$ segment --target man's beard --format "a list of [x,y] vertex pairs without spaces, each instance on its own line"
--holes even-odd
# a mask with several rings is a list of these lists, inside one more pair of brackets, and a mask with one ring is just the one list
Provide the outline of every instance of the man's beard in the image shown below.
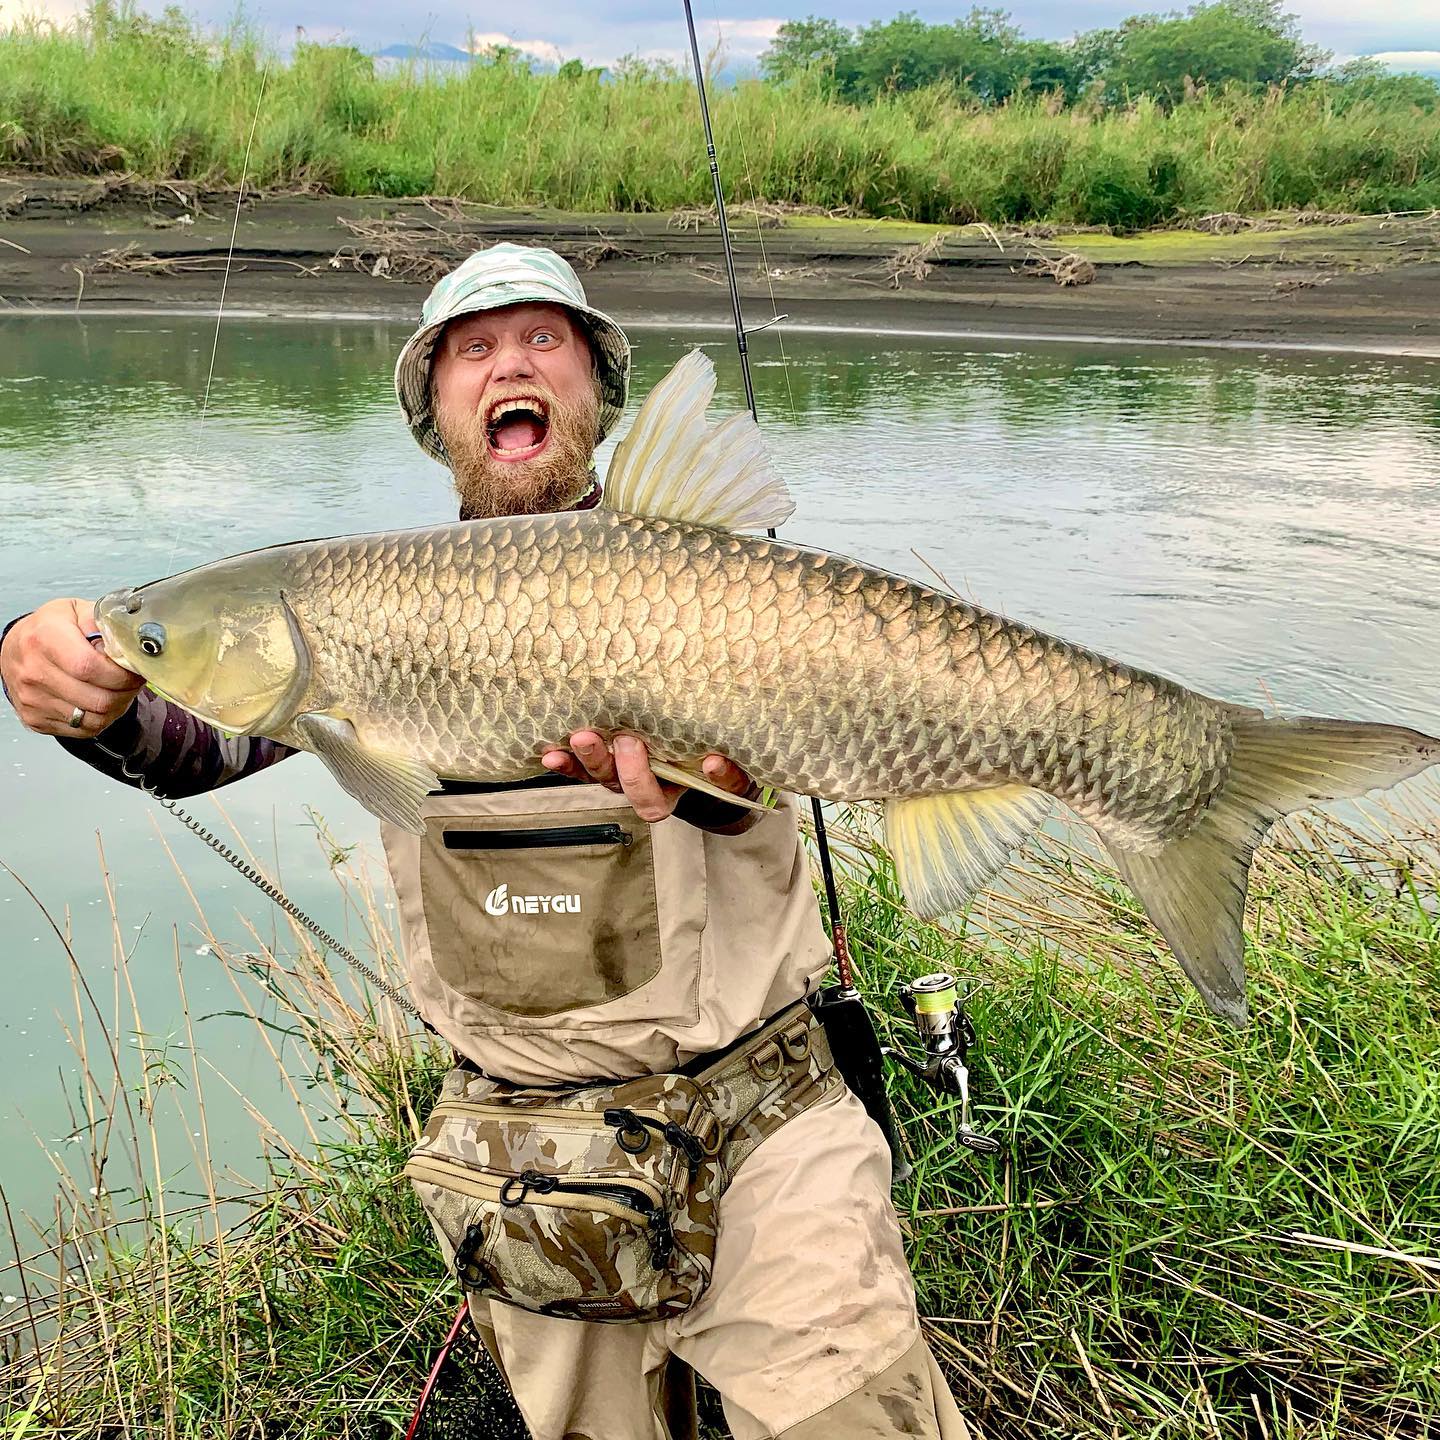
[[484,414],[497,397],[489,395],[481,409],[462,414],[436,405],[435,424],[449,457],[462,519],[483,519],[507,515],[550,513],[567,509],[583,496],[590,484],[590,464],[598,431],[600,398],[598,387],[588,388],[581,396],[569,400],[531,385],[516,394],[542,394],[549,407],[548,444],[541,454],[529,460],[505,462],[495,458],[488,445]]

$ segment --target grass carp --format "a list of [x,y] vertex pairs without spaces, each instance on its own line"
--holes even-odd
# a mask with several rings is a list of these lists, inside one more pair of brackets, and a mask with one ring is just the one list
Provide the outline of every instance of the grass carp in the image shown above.
[[343,787],[379,817],[418,832],[421,802],[440,777],[501,782],[543,773],[539,757],[581,728],[643,737],[658,775],[709,790],[698,769],[705,753],[725,753],[763,784],[838,801],[883,800],[887,838],[907,900],[922,915],[952,912],[994,877],[1057,800],[1093,826],[1211,1009],[1239,1024],[1246,1018],[1242,922],[1249,860],[1270,824],[1290,810],[1391,785],[1440,761],[1440,741],[1407,728],[1327,719],[1270,719],[1000,617],[933,588],[842,557],[743,532],[780,524],[794,508],[747,414],[708,424],[714,370],[698,351],[684,358],[649,396],[608,470],[604,508],[302,542],[254,551],[103,598],[96,610],[108,653],[196,715],[232,733],[269,736],[316,753]]

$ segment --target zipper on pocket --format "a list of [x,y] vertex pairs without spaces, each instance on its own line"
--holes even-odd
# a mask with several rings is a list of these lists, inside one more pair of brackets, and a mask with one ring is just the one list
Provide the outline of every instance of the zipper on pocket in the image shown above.
[[[469,1197],[493,1203],[519,1203],[514,1199],[503,1202],[501,1192],[506,1185],[518,1180],[516,1176],[490,1173],[447,1155],[425,1152],[412,1154],[403,1171],[408,1178],[434,1184]],[[596,1208],[616,1214],[616,1207],[643,1218],[651,1211],[662,1211],[662,1191],[654,1183],[602,1178],[589,1185],[565,1185],[564,1189],[582,1192],[597,1197],[601,1202]],[[531,1186],[536,1203],[564,1206],[564,1202],[552,1198],[552,1188]],[[606,1191],[626,1191],[626,1198],[622,1201]],[[633,1204],[629,1198],[632,1194],[643,1198],[644,1205]],[[546,1182],[557,1177],[541,1176]]]
[[532,1187],[539,1193],[565,1192],[590,1197],[606,1198],[641,1214],[648,1235],[651,1262],[656,1269],[663,1269],[674,1250],[674,1237],[667,1212],[642,1191],[634,1187],[609,1182],[591,1183],[567,1183],[554,1177],[527,1170],[517,1178],[526,1188],[517,1199],[506,1199],[510,1181],[501,1191],[501,1204],[511,1206],[522,1203]]
[[633,842],[632,835],[617,823],[541,828],[468,830],[446,830],[443,834],[444,847],[448,850],[503,850],[541,848],[620,846],[628,848]]

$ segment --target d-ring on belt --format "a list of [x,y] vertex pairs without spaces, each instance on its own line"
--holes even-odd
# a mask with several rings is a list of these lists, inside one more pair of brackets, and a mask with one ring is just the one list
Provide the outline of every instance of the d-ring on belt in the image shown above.
[[751,1152],[774,1131],[843,1083],[835,1066],[824,1028],[803,999],[789,1006],[760,1028],[718,1053],[699,1057],[678,1068],[700,1087],[720,1125],[718,1148],[726,1185]]

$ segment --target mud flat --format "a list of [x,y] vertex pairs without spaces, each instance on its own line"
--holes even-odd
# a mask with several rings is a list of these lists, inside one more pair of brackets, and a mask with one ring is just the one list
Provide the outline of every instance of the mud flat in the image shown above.
[[[995,231],[980,225],[950,228],[737,208],[731,219],[748,320],[757,325],[779,309],[792,325],[1022,337],[1106,338],[1200,344],[1285,345],[1440,356],[1440,214],[1355,218],[1337,216],[1207,217],[1201,228],[1123,235],[1035,226]],[[594,301],[627,323],[726,324],[731,311],[713,215],[577,215],[432,199],[356,199],[322,195],[248,195],[175,184],[12,175],[0,178],[0,314],[40,310],[215,310],[234,235],[227,312],[413,317],[432,281],[474,248],[502,239],[549,244],[575,262]]]

